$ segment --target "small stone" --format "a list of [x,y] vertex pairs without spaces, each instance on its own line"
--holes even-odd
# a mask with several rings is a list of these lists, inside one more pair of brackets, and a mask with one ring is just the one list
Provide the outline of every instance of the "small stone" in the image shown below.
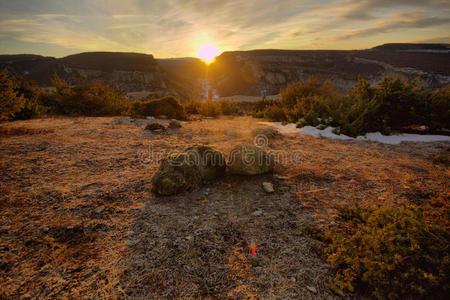
[[100,206],[98,207],[94,210],[95,212],[95,213],[99,214],[103,212],[105,208],[104,206]]
[[194,238],[191,236],[186,236],[186,238],[185,239],[189,241],[190,241]]
[[317,292],[316,288],[309,286],[307,286],[307,289],[311,292],[315,294],[317,294]]
[[296,282],[296,278],[294,277],[292,277],[290,278],[291,282],[295,283]]
[[252,216],[257,217],[262,216],[263,212],[262,210],[258,210],[254,212],[253,211]]
[[266,193],[274,193],[274,188],[272,183],[268,182],[263,182],[262,185],[263,188]]

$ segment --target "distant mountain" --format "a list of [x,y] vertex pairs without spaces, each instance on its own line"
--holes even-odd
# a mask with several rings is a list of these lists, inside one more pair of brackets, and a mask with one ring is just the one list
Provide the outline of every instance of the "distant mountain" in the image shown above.
[[408,79],[418,77],[431,88],[441,87],[450,82],[450,46],[446,44],[386,44],[366,50],[344,51],[320,50],[262,50],[225,52],[216,58],[215,62],[208,67],[200,60],[195,58],[155,59],[152,55],[136,53],[96,52],[81,53],[58,59],[36,55],[0,55],[0,68],[7,67],[10,72],[33,80],[43,86],[51,86],[54,72],[67,81],[74,81],[80,77],[103,82],[111,82],[128,92],[130,96],[143,97],[158,97],[166,95],[175,95],[183,100],[204,98],[205,92],[211,86],[219,96],[246,95],[254,96],[278,94],[280,89],[291,83],[301,80],[306,80],[313,75],[322,80],[329,78],[335,82],[337,88],[344,90],[353,87],[359,74],[371,81],[376,82],[386,75],[393,75]]
[[438,51],[449,52],[450,50],[450,44],[429,44],[421,43],[417,44],[407,43],[387,43],[389,44],[385,44],[372,48],[372,50],[383,51]]
[[158,64],[152,55],[136,53],[99,52],[88,52],[68,56],[60,59],[61,62],[65,65],[72,68],[92,70],[98,70],[104,72],[125,71],[153,72],[158,69]]

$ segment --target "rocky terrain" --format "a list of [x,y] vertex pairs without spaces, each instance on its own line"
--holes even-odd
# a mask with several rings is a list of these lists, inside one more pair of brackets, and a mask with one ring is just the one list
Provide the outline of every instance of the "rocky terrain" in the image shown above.
[[[340,221],[336,217],[337,208],[353,203],[370,204],[382,203],[392,205],[418,202],[425,197],[438,194],[449,189],[449,170],[445,165],[432,163],[432,155],[449,147],[448,143],[406,143],[391,145],[360,141],[335,141],[305,136],[276,133],[262,126],[258,120],[247,117],[197,120],[170,124],[170,120],[150,120],[126,118],[79,118],[55,117],[3,123],[0,129],[0,237],[0,298],[204,298],[331,299],[338,298],[326,285],[330,277],[330,270],[320,255],[320,243],[308,234],[311,226],[326,227]],[[195,145],[203,145],[224,153],[228,162],[235,144],[256,144],[276,157],[274,172],[251,176],[233,174],[227,171],[208,183],[200,184],[177,195],[159,196],[151,192],[162,160],[169,154],[180,153]],[[150,126],[154,130],[144,129],[156,121],[162,126]],[[267,137],[255,140],[254,135],[262,133]]]
[[60,59],[35,55],[0,55],[0,68],[7,67],[11,72],[33,80],[43,86],[52,86],[51,80],[54,73],[69,81],[73,81],[82,76],[90,80],[113,83],[128,93],[130,98],[159,97],[172,94],[182,100],[193,99],[206,99],[207,89],[212,88],[217,98],[239,95],[254,96],[275,95],[288,84],[301,80],[307,80],[312,74],[321,80],[332,79],[338,89],[344,91],[353,86],[359,74],[375,83],[387,74],[409,79],[418,77],[430,88],[439,88],[450,82],[449,45],[443,44],[387,44],[367,50],[352,51],[298,50],[263,50],[226,52],[217,57],[215,63],[207,67],[199,59],[191,58],[167,59],[155,59],[152,55],[132,53],[113,53],[103,52],[83,53],[69,56]]

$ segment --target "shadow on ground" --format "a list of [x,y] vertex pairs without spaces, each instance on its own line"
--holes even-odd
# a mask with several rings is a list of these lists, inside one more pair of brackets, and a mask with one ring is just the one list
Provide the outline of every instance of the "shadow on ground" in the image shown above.
[[[132,228],[126,256],[121,263],[124,269],[120,279],[122,289],[129,296],[135,298],[261,298],[315,298],[329,298],[331,295],[324,285],[327,280],[327,265],[318,257],[318,242],[303,233],[304,226],[311,225],[312,221],[286,183],[271,174],[249,177],[228,175],[220,181],[216,181],[194,191],[173,197],[158,197],[152,196],[146,206],[136,218]],[[274,182],[275,194],[266,194],[261,186],[264,181]],[[252,255],[252,247],[256,253]]]

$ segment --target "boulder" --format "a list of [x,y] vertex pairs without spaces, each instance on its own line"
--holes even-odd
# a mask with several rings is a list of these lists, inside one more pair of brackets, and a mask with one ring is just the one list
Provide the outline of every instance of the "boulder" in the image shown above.
[[169,123],[168,128],[174,129],[179,128],[183,127],[182,126],[180,122],[176,120],[171,120]]
[[194,146],[186,149],[185,151],[190,154],[191,159],[193,160],[197,168],[199,169],[202,179],[206,181],[212,180],[224,175],[226,168],[225,156],[222,152],[216,151],[210,147],[204,146]]
[[203,146],[194,146],[185,150],[184,153],[172,155],[163,160],[158,171],[153,178],[153,184],[152,191],[157,194],[162,195],[172,195],[184,192],[206,181],[212,180],[224,174],[226,166],[224,155],[220,152],[216,151],[209,147]]
[[159,131],[159,132],[163,131],[167,130],[166,129],[163,125],[156,122],[152,123],[151,123],[147,125],[146,124],[145,130],[155,131]]
[[192,163],[188,153],[182,153],[169,156],[162,161],[159,169],[153,178],[152,183],[153,183],[152,190],[154,193],[162,195],[171,195],[180,193],[186,191],[200,183],[202,179],[198,168]]
[[230,173],[234,174],[243,175],[254,175],[267,173],[272,171],[274,166],[274,157],[269,153],[258,147],[252,145],[246,144],[239,144],[231,150],[229,159],[228,166]]

